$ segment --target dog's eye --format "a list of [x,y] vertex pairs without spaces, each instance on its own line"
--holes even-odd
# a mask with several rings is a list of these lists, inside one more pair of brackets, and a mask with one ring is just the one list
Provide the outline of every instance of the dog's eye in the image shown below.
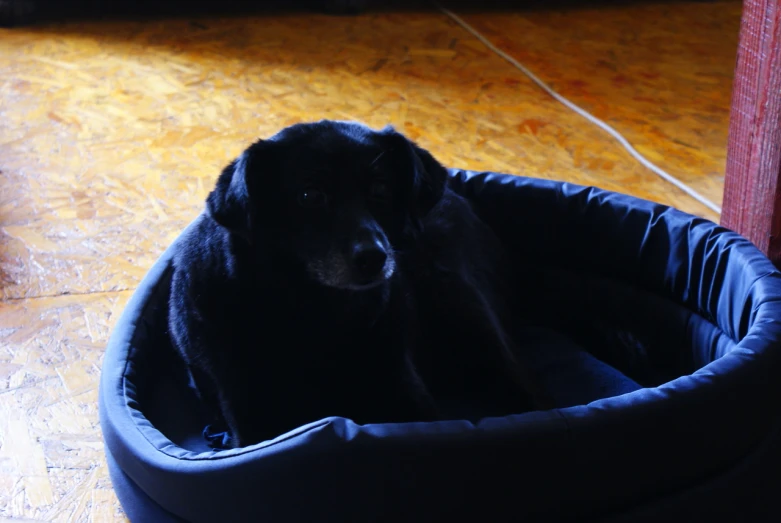
[[298,196],[298,201],[301,206],[306,207],[320,207],[326,204],[327,200],[326,194],[321,190],[314,188],[309,188],[300,192]]
[[382,181],[375,181],[370,188],[370,194],[372,198],[382,200],[389,198],[391,195],[391,188],[386,182]]

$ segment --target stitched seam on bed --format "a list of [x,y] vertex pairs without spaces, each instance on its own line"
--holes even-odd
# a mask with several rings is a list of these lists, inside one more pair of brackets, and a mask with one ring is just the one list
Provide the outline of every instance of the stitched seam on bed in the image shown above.
[[[201,461],[217,461],[246,455],[246,454],[267,449],[272,448],[291,439],[308,433],[315,429],[328,425],[330,421],[323,421],[301,432],[291,434],[269,443],[262,442],[252,446],[242,448],[241,450],[235,451],[236,449],[212,451],[211,455],[208,451],[196,453],[179,446],[169,440],[170,444],[162,448],[154,447],[157,451],[179,461],[190,461],[194,462]],[[166,449],[170,447],[181,449],[195,456],[175,456],[169,453]],[[156,428],[152,427],[155,431],[160,432]]]

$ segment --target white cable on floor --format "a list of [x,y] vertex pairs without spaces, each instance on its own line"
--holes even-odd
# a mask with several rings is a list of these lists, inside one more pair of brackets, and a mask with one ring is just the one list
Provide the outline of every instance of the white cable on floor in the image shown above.
[[721,215],[721,208],[713,202],[670,174],[654,164],[643,156],[616,130],[605,122],[594,116],[556,92],[541,80],[522,64],[496,46],[468,23],[451,11],[443,7],[438,2],[433,1],[434,5],[459,25],[479,40],[492,51],[510,63],[555,99],[570,109],[604,130],[616,139],[636,160],[662,178],[686,193],[693,198],[715,212]]

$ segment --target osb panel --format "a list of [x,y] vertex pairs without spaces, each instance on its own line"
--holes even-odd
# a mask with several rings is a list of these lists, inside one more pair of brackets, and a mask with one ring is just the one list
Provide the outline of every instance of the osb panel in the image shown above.
[[97,409],[97,397],[101,361],[110,329],[129,297],[129,291],[0,302],[0,518],[43,521],[118,521],[123,517],[107,475]]
[[451,165],[563,179],[637,194],[716,219],[712,213],[640,166],[603,133],[565,109],[441,14],[374,14],[350,19],[296,16],[220,20],[74,24],[0,32],[0,91],[3,101],[0,113],[0,199],[2,296],[11,298],[132,288],[168,241],[196,214],[219,169],[251,141],[293,122],[324,117],[358,119],[376,126],[393,123]]
[[646,157],[719,205],[722,201],[731,92],[742,6],[741,0],[670,2],[659,4],[639,2],[634,5],[571,8],[563,11],[536,9],[504,14],[464,14],[463,18],[513,57],[526,65],[559,92],[618,129]]

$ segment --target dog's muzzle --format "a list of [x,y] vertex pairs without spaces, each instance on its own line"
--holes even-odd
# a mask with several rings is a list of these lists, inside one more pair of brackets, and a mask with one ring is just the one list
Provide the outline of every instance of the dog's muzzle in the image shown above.
[[351,262],[354,278],[359,285],[369,284],[378,280],[385,279],[386,266],[388,265],[388,254],[379,241],[370,241],[356,244],[353,247],[351,255]]
[[395,271],[396,267],[395,260],[392,249],[383,245],[380,241],[372,239],[367,241],[354,243],[348,253],[332,251],[322,260],[316,260],[308,265],[309,270],[318,282],[324,285],[337,288],[355,290],[369,289],[381,284],[389,279]]

